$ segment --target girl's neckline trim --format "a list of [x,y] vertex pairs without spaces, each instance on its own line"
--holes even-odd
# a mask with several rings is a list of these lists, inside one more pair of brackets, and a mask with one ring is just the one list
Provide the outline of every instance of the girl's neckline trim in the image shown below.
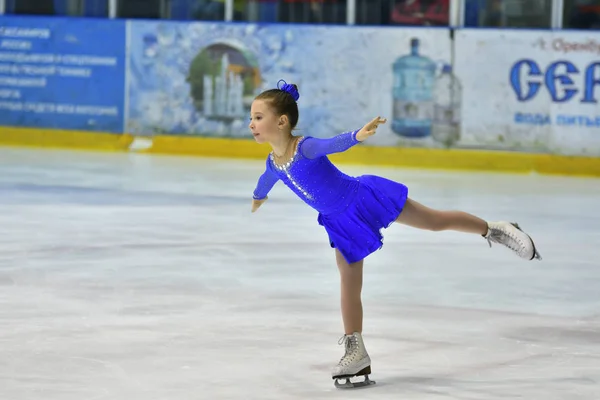
[[296,160],[300,146],[305,137],[300,137],[297,141],[293,155],[289,158],[287,162],[282,165],[278,164],[275,160],[273,151],[270,152],[270,158],[272,163],[277,169],[281,170],[285,170],[290,167],[292,163]]

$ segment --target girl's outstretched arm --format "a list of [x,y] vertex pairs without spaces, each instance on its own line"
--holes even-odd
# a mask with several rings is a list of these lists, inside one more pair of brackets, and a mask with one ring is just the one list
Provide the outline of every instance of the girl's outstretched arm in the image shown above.
[[322,138],[306,137],[301,144],[300,151],[303,156],[310,159],[317,158],[329,154],[342,152],[347,150],[360,142],[356,138],[357,130],[340,134],[331,138],[321,139]]
[[267,200],[267,196],[270,191],[278,180],[279,178],[271,169],[269,165],[269,159],[267,159],[265,172],[260,176],[253,194],[252,212],[256,211],[256,210],[263,202]]
[[343,133],[334,137],[327,139],[322,139],[310,137],[306,138],[301,144],[300,150],[302,155],[310,159],[315,158],[329,154],[342,152],[347,150],[353,146],[365,140],[376,133],[378,125],[386,123],[386,119],[376,117],[359,130],[350,132]]

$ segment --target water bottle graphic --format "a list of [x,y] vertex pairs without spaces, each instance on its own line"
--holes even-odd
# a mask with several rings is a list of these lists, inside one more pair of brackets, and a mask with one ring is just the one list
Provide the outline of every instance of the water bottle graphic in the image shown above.
[[396,134],[406,137],[425,137],[430,135],[433,115],[433,86],[435,78],[436,65],[432,60],[419,54],[419,41],[416,37],[410,40],[411,53],[398,58],[393,65],[394,82],[393,91],[393,114],[392,129]]
[[461,104],[462,90],[461,84],[453,73],[451,65],[444,64],[441,73],[435,82],[433,91],[434,101],[434,116],[432,126],[432,135],[433,139],[449,147],[458,141],[460,133]]

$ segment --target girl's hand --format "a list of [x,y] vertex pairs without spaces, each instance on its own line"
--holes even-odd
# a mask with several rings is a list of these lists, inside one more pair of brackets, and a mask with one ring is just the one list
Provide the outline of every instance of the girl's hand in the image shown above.
[[365,140],[369,137],[375,134],[377,129],[378,125],[386,123],[388,121],[385,119],[380,117],[376,117],[364,126],[356,135],[356,139],[361,142]]
[[265,197],[264,199],[259,200],[253,199],[252,203],[252,207],[251,212],[254,213],[268,198],[269,197]]

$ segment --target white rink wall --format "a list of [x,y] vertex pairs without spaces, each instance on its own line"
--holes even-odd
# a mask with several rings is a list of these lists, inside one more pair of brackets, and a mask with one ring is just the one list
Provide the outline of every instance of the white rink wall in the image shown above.
[[165,135],[172,136],[250,139],[246,126],[247,116],[252,98],[263,89],[275,87],[280,78],[300,85],[300,133],[325,138],[360,126],[375,115],[385,115],[391,120],[368,145],[392,147],[464,148],[600,157],[600,60],[600,41],[592,32],[456,29],[453,39],[448,28],[364,27],[121,20],[90,20],[15,16],[2,18],[0,57],[5,63],[0,89],[0,132],[13,127],[150,136]]

